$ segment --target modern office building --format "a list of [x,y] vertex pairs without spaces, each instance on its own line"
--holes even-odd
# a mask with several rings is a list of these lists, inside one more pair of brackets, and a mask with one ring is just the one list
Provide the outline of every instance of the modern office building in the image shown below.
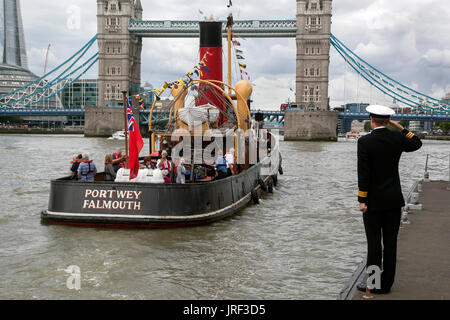
[[[24,33],[20,8],[20,0],[0,0],[0,95],[0,107],[8,107],[8,103],[16,99],[21,98],[15,96],[11,101],[11,96],[1,97],[1,96],[20,88],[39,78],[28,70],[28,64],[26,50]],[[57,108],[62,106],[58,96],[56,95],[46,100],[33,102],[29,107],[42,108]],[[45,85],[42,81],[36,90]]]
[[81,79],[75,81],[71,86],[64,89],[61,93],[61,99],[64,109],[82,109],[88,106],[97,106],[98,92],[98,84],[97,80],[93,79]]

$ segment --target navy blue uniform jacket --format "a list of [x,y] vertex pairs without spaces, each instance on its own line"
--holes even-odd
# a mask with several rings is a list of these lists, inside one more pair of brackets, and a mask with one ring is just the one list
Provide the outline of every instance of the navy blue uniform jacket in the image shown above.
[[405,129],[401,132],[396,131],[392,131],[386,128],[382,128],[373,131],[369,134],[358,139],[358,201],[361,203],[366,203],[369,210],[379,210],[399,208],[404,206],[405,204],[401,188],[398,168],[399,162],[402,152],[412,152],[418,150],[422,145],[421,140],[411,132]]

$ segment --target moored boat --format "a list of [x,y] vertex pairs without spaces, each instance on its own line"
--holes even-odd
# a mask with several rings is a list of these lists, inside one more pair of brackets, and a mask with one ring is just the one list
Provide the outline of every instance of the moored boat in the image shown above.
[[125,131],[123,130],[115,132],[110,138],[107,139],[114,140],[125,140]]

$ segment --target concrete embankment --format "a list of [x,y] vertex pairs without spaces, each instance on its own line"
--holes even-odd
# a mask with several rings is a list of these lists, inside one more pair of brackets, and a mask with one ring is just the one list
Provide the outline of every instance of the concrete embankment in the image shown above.
[[84,134],[84,130],[52,130],[32,129],[0,129],[0,134],[47,134],[51,135],[56,134]]

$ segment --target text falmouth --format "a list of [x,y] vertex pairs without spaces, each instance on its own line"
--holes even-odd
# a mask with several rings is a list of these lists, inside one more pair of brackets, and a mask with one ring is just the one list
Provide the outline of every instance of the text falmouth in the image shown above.
[[[97,209],[130,210],[141,210],[141,206],[140,197],[142,195],[142,191],[134,191],[112,190],[97,190],[87,189],[85,192],[85,199],[83,205],[83,209]],[[101,199],[107,199],[105,200],[99,200]]]

